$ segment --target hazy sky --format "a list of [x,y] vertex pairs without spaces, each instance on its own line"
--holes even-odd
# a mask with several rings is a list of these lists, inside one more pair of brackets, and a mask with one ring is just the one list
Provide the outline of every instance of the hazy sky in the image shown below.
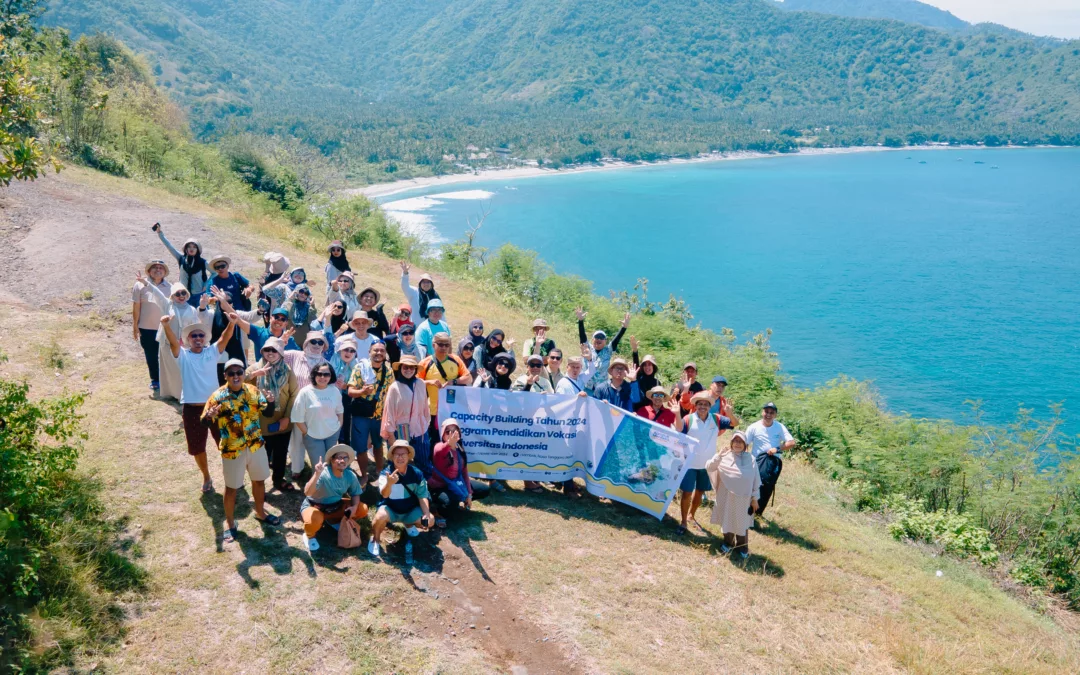
[[983,22],[992,22],[1039,35],[1048,35],[1065,38],[1080,39],[1080,0],[920,0],[926,3],[949,11],[961,19],[974,23]]

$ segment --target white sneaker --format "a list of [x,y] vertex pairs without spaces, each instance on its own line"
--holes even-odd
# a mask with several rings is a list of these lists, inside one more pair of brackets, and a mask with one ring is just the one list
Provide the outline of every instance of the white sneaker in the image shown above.
[[417,537],[420,533],[419,529],[414,526],[409,526],[411,527],[406,528],[406,534],[410,537]]
[[305,547],[309,552],[313,552],[319,550],[319,544],[317,540],[313,538],[309,538],[306,533],[302,535],[302,540]]
[[378,543],[373,539],[368,542],[367,551],[374,557],[380,557],[380,548]]

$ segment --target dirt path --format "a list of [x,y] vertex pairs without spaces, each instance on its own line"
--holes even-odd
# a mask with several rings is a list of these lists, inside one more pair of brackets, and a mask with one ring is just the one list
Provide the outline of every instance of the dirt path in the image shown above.
[[[177,279],[176,266],[149,226],[160,221],[175,244],[190,236],[200,239],[207,254],[223,251],[232,256],[236,270],[260,269],[252,244],[213,227],[208,216],[157,207],[132,197],[108,193],[81,185],[63,175],[0,191],[0,309],[17,310],[0,336],[31,339],[32,330],[64,324],[57,314],[75,318],[96,314],[102,317],[100,333],[82,332],[68,348],[79,353],[79,385],[114,399],[106,418],[117,414],[114,391],[125,389],[119,378],[140,372],[141,351],[128,337],[130,293],[135,273],[151,258],[165,259],[170,265],[170,279]],[[531,613],[523,594],[491,577],[490,570],[462,537],[442,537],[417,550],[417,569],[404,566],[391,554],[380,567],[400,570],[401,575],[383,575],[383,595],[402,599],[394,611],[424,637],[424,649],[437,653],[476,652],[491,671],[521,673],[585,673],[569,639],[544,626]],[[121,470],[108,481],[122,511],[151,509],[141,515],[147,551],[170,551],[172,538],[200,545],[212,518],[188,488],[194,468],[179,449],[182,438],[173,432],[175,414],[166,403],[138,400],[126,414],[151,422],[136,429],[98,469],[109,479],[112,463],[126,465],[137,446],[148,447],[163,435],[168,436],[166,454],[152,456],[149,468],[157,474],[178,476],[162,492]],[[161,605],[191,616],[199,633],[186,635],[186,642],[211,672],[218,669],[202,652],[215,649],[214,625],[224,619],[213,606],[190,600],[199,597],[203,582],[190,580],[187,570],[205,557],[189,549],[190,554],[155,555],[151,573],[161,581],[162,597],[148,599],[147,607],[133,611],[129,656],[113,664],[122,670],[149,671],[169,663],[169,650],[151,647],[175,619],[155,608]],[[213,559],[213,573],[232,577],[226,587],[242,586],[235,572],[260,563],[260,555],[279,564],[285,559],[308,557],[299,544],[298,497],[287,501],[277,497],[271,502],[287,521],[279,534],[281,551],[258,538],[256,547],[225,546]],[[245,602],[243,612],[226,620],[239,622],[234,629],[245,634],[258,630],[261,599]],[[295,593],[304,565],[291,575],[266,581],[285,605]],[[344,555],[341,563],[366,563],[364,548]],[[310,664],[314,671],[337,671],[342,664],[332,660]],[[147,499],[169,504],[167,512],[157,517]],[[221,474],[216,458],[211,458],[212,476]],[[311,621],[327,621],[312,611]],[[144,489],[150,497],[131,497]],[[11,364],[30,374],[24,364]],[[242,529],[257,532],[249,522]],[[354,584],[371,583],[359,577]]]

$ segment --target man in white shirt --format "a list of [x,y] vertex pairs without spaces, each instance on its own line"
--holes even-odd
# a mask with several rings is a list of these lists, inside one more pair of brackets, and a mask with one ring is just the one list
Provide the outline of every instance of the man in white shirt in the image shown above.
[[[782,452],[795,446],[796,442],[786,427],[776,420],[777,408],[773,402],[768,402],[762,408],[762,419],[750,425],[746,432],[747,440],[750,446],[750,451],[763,475],[757,515],[762,514],[772,495],[775,485],[775,480],[770,482],[765,480],[770,471],[766,470],[766,464],[778,464],[782,469]],[[779,470],[775,470],[776,475],[779,476]]]
[[[209,397],[218,389],[217,370],[218,361],[234,333],[238,316],[230,312],[228,325],[214,345],[207,349],[211,331],[208,325],[197,323],[185,326],[179,340],[172,329],[170,315],[164,315],[160,321],[171,350],[179,365],[182,380],[180,401],[182,408],[182,417],[189,455],[193,457],[203,476],[203,492],[208,493],[214,490],[208,467],[205,444],[208,434],[212,435],[216,444],[220,442],[220,436],[217,426],[206,427],[201,421],[202,412]],[[180,339],[187,341],[188,347],[182,347]]]
[[581,348],[582,356],[570,357],[567,361],[567,372],[558,382],[555,388],[556,393],[583,396],[587,395],[585,390],[592,376],[592,366],[591,355],[588,350],[588,345],[582,344]]

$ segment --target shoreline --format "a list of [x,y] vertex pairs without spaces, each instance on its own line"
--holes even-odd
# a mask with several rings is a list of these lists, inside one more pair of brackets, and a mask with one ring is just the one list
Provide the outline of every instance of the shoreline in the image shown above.
[[787,157],[808,157],[872,152],[1007,149],[1020,149],[1026,147],[1051,147],[1047,146],[996,146],[992,148],[979,145],[921,145],[897,147],[871,146],[859,146],[832,148],[808,148],[788,153],[750,151],[718,152],[687,159],[677,158],[648,162],[631,163],[618,160],[603,161],[599,164],[560,169],[549,169],[541,167],[522,167],[487,169],[467,173],[420,177],[346,189],[342,193],[349,196],[360,195],[375,199],[422,188],[501,180],[543,177],[660,166]]

